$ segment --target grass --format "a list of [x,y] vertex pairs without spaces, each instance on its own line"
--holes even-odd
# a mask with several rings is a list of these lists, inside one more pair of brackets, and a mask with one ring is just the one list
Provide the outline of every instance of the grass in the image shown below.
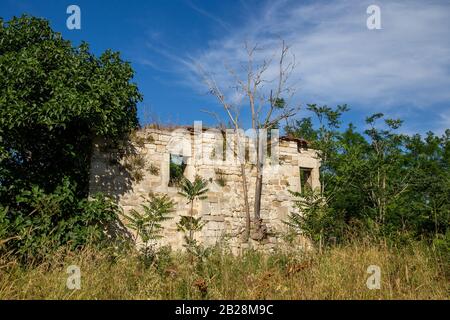
[[[138,253],[131,250],[118,253],[108,249],[99,250],[88,246],[79,252],[61,250],[44,261],[23,266],[11,257],[3,256],[0,260],[0,299],[450,299],[448,262],[430,247],[418,242],[401,248],[363,243],[353,243],[347,245],[330,248],[321,253],[281,252],[266,254],[250,251],[240,256],[233,256],[225,250],[215,248],[202,260],[196,259],[194,264],[190,257],[180,252],[160,251],[158,262],[146,267]],[[67,275],[66,270],[69,265],[78,265],[81,271],[81,290],[72,290],[66,288]],[[378,265],[381,269],[381,290],[369,290],[366,285],[368,265]]]

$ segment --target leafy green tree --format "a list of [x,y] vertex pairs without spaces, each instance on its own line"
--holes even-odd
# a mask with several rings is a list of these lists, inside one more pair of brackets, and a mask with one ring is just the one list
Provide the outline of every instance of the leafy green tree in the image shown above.
[[336,130],[341,126],[340,118],[343,113],[349,110],[347,105],[339,105],[334,109],[327,106],[318,106],[315,104],[307,104],[307,110],[313,113],[318,122],[318,129],[314,131],[311,118],[306,118],[296,122],[296,126],[289,125],[285,128],[287,133],[293,136],[309,140],[311,147],[319,151],[319,155],[321,162],[320,180],[321,182],[321,194],[324,195],[324,190],[327,189],[327,177],[329,174],[331,166],[337,152],[337,140],[340,133]]
[[450,130],[447,130],[441,138],[429,131],[424,138],[416,134],[408,138],[406,143],[407,153],[406,161],[410,163],[411,179],[410,186],[402,196],[402,201],[396,209],[399,213],[400,222],[405,229],[414,229],[418,234],[439,235],[444,235],[448,229],[450,217]]
[[397,132],[403,121],[392,119],[386,119],[381,112],[366,118],[366,124],[369,128],[362,133],[357,131],[352,123],[343,131],[339,130],[340,118],[347,108],[339,108],[333,109],[309,104],[308,109],[313,112],[318,120],[314,123],[310,118],[298,120],[287,127],[286,132],[298,137],[308,137],[313,148],[317,149],[322,165],[321,169],[322,197],[320,201],[311,201],[311,195],[293,194],[297,196],[296,205],[303,211],[301,215],[292,214],[290,222],[302,228],[313,239],[323,239],[325,242],[333,236],[344,240],[346,231],[351,231],[356,226],[365,232],[394,239],[398,236],[403,237],[428,237],[434,234],[437,239],[444,239],[450,222],[450,170],[449,145],[450,129],[441,138],[430,132],[423,138],[419,135],[408,136]]
[[119,137],[137,126],[136,105],[141,98],[136,85],[130,82],[133,76],[133,70],[129,64],[121,60],[119,54],[108,50],[98,58],[89,52],[89,48],[86,42],[75,48],[50,28],[48,21],[38,18],[24,16],[5,23],[0,19],[0,123],[0,142],[2,175],[1,184],[4,190],[3,198],[10,196],[20,188],[29,188],[33,183],[50,192],[60,183],[63,177],[69,177],[78,183],[79,192],[86,195],[91,144],[93,137],[100,135]]
[[[118,53],[108,50],[99,57],[94,56],[85,42],[75,48],[58,33],[52,30],[47,20],[28,16],[23,16],[6,22],[0,19],[0,204],[9,207],[6,220],[11,223],[10,232],[14,234],[21,233],[20,225],[34,225],[31,229],[41,233],[50,232],[58,225],[74,218],[88,193],[89,169],[93,137],[102,136],[114,139],[121,137],[137,126],[136,105],[142,99],[137,86],[131,82],[134,73],[129,63],[122,61]],[[75,198],[61,216],[54,216],[49,220],[36,221],[37,216],[51,214],[42,211],[50,208],[33,208],[34,203],[45,196],[49,197],[67,183],[73,187],[60,189],[68,192],[67,198]],[[74,225],[74,230],[83,229],[82,225]],[[50,223],[44,229],[39,223]],[[21,201],[25,194],[28,202]],[[31,201],[30,194],[38,198]]]
[[402,122],[400,120],[384,119],[386,129],[380,129],[375,126],[375,121],[382,118],[383,114],[379,113],[371,116],[366,119],[366,122],[371,128],[365,131],[370,139],[370,151],[369,166],[373,169],[367,171],[367,181],[366,188],[373,208],[376,212],[374,217],[376,222],[381,225],[385,224],[389,208],[393,201],[408,188],[411,176],[410,171],[401,165],[403,161],[404,154],[403,149],[405,137],[394,132],[400,127]]

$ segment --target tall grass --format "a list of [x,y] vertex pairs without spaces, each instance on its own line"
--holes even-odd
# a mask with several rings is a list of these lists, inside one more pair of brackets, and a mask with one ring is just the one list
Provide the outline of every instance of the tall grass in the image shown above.
[[[180,252],[161,251],[156,262],[150,265],[143,263],[142,258],[134,250],[116,251],[87,247],[77,252],[60,250],[44,261],[26,266],[5,255],[0,258],[0,299],[450,299],[448,263],[432,248],[421,243],[415,243],[399,248],[391,246],[358,242],[326,249],[323,253],[279,252],[264,254],[254,251],[249,251],[240,256],[234,256],[225,250],[216,247],[205,257],[193,263],[191,258]],[[67,274],[66,270],[69,265],[78,265],[81,270],[81,290],[71,290],[66,287]],[[381,289],[369,290],[365,284],[369,275],[366,268],[370,265],[378,265],[381,269]]]

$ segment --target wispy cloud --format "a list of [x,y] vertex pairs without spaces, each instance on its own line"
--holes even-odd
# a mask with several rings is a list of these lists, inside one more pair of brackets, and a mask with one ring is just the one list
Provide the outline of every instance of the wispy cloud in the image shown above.
[[[180,74],[195,89],[206,90],[201,83],[192,79],[196,63],[216,76],[217,82],[225,89],[233,84],[225,66],[239,67],[246,59],[244,41],[256,43],[263,49],[259,52],[260,57],[271,56],[282,38],[290,44],[298,65],[292,77],[299,89],[297,96],[303,102],[332,104],[348,103],[364,112],[384,111],[399,115],[429,111],[436,113],[435,119],[441,119],[444,125],[449,125],[448,115],[443,109],[450,107],[450,2],[446,1],[396,0],[384,1],[362,1],[340,0],[332,3],[323,1],[304,2],[283,0],[266,2],[263,7],[249,13],[243,23],[230,29],[221,37],[208,42],[196,53],[186,56],[165,53],[173,62],[178,60],[182,66]],[[366,25],[367,7],[375,3],[381,7],[382,30],[369,30]],[[269,78],[276,73],[276,64],[266,72]]]
[[318,2],[306,5],[289,1],[282,1],[267,5],[262,14],[249,20],[247,24],[221,39],[211,42],[208,49],[197,55],[194,59],[216,74],[222,74],[226,72],[223,67],[224,61],[236,65],[244,60],[243,44],[246,39],[266,48],[260,54],[270,56],[280,36],[290,43],[299,63],[294,75],[300,89],[300,93],[304,98],[327,103],[336,103],[349,102],[368,107],[388,107],[396,105],[411,105],[419,108],[450,101],[450,18],[450,6],[449,2],[393,1],[379,3],[381,8],[382,30],[368,30],[366,26],[366,8],[370,3],[362,3],[358,1],[339,1],[333,4]]
[[218,17],[212,14],[207,11],[196,5],[191,1],[190,0],[186,0],[186,3],[187,5],[198,13],[207,18],[210,19],[219,25],[224,29],[227,31],[230,31],[230,27],[228,24]]

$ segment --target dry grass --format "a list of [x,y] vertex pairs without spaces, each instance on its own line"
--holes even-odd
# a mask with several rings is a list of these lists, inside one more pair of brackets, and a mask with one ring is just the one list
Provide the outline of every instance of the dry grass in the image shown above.
[[[237,258],[217,249],[201,262],[191,263],[189,257],[180,253],[162,253],[158,265],[146,267],[135,252],[115,254],[110,250],[98,250],[87,248],[78,253],[61,251],[37,265],[22,267],[10,257],[0,258],[0,299],[449,299],[448,261],[443,261],[431,248],[419,243],[401,248],[388,248],[381,245],[353,244],[326,250],[323,254],[277,253],[266,255],[251,251]],[[66,270],[69,265],[78,265],[81,270],[81,290],[70,290],[66,288]],[[366,286],[366,281],[369,276],[366,272],[368,265],[377,265],[381,267],[381,290],[369,290]]]

